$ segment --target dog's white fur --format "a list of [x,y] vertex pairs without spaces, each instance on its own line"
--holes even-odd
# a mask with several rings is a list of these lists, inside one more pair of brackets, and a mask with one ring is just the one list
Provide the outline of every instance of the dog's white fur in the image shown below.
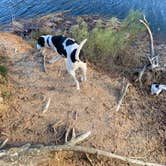
[[[66,59],[65,57],[66,63],[66,68],[68,72],[73,78],[76,84],[76,87],[78,91],[80,88],[79,82],[76,77],[76,71],[79,67],[82,70],[83,74],[82,81],[86,81],[87,80],[86,76],[87,68],[87,64],[79,59],[79,55],[80,51],[85,43],[86,43],[87,39],[83,40],[80,44],[77,44],[74,39],[70,38],[66,38],[62,44],[65,51],[66,51],[67,55]],[[53,49],[56,53],[54,57],[50,60],[47,62],[50,63],[50,64],[58,60],[62,55],[59,54],[56,47],[53,43],[51,39],[54,36],[50,35],[45,35],[47,36],[42,36],[44,39],[44,47],[47,47]],[[73,63],[71,59],[71,53],[76,49],[77,49],[76,51],[75,58],[77,61]],[[75,42],[74,43],[70,45],[66,45],[66,41],[69,39]],[[37,49],[41,49],[42,48],[37,42]]]

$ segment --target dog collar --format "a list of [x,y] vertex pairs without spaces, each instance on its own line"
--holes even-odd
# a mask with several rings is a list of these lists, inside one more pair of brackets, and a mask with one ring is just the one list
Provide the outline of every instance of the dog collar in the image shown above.
[[49,36],[47,39],[47,44],[50,48],[49,40]]

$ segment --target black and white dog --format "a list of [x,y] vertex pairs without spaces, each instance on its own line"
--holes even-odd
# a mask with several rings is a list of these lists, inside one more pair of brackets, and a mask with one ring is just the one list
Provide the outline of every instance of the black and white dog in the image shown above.
[[53,49],[56,53],[54,57],[49,61],[47,62],[51,64],[59,59],[59,57],[64,57],[66,60],[66,67],[68,72],[73,78],[76,84],[76,85],[77,90],[81,89],[80,88],[78,80],[77,80],[75,71],[79,68],[81,68],[83,75],[82,80],[85,81],[86,81],[86,76],[87,66],[85,57],[82,50],[81,50],[84,44],[86,43],[87,39],[83,40],[79,45],[74,39],[70,38],[68,38],[62,35],[56,36],[48,35],[44,35],[46,36],[41,36],[38,38],[37,45],[37,49],[42,49],[40,48],[47,47]]

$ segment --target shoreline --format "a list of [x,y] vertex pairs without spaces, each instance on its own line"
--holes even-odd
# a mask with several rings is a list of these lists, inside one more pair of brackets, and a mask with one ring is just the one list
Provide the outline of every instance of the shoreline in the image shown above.
[[[25,23],[26,25],[26,22],[34,22],[36,20],[41,20],[43,18],[53,16],[63,17],[64,21],[66,20],[70,20],[74,18],[80,17],[85,18],[85,17],[90,18],[100,19],[104,20],[108,20],[112,18],[116,18],[116,19],[121,21],[123,19],[119,19],[116,17],[106,17],[95,14],[90,14],[78,15],[74,16],[76,15],[65,14],[70,12],[70,10],[63,10],[59,11],[47,14],[40,14],[33,17],[23,18],[21,18],[14,20],[14,23],[19,24],[20,24],[20,25]],[[154,38],[155,43],[158,44],[166,44],[166,32],[157,31],[155,32],[152,31]],[[12,25],[12,21],[6,23],[4,22],[3,24],[1,21],[0,26],[0,31],[5,31],[10,32],[14,31],[11,29],[13,29]],[[64,18],[66,17],[67,19]],[[62,23],[63,25],[63,22]]]

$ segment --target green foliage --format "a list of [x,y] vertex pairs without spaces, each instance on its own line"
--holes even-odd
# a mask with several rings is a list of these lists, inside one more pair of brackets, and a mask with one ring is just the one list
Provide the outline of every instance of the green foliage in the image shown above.
[[122,26],[121,31],[122,31],[126,32],[130,34],[130,39],[133,40],[138,33],[139,32],[145,31],[145,30],[144,26],[141,25],[139,21],[139,19],[143,18],[142,17],[142,13],[139,11],[130,10],[130,11],[128,15],[122,22]]
[[70,30],[73,37],[77,39],[79,42],[83,40],[84,39],[89,37],[88,26],[86,22],[80,17],[78,17],[76,21],[77,21],[77,24],[72,26]]
[[11,96],[11,92],[8,90],[4,90],[6,91],[2,91],[2,97],[5,99],[9,99]]
[[8,71],[6,66],[7,60],[6,56],[6,52],[5,47],[4,49],[1,45],[0,48],[0,75],[6,77],[7,75],[7,71]]
[[7,74],[7,68],[5,66],[1,65],[0,66],[0,75],[4,76],[4,78]]
[[110,19],[107,24],[107,27],[102,20],[98,20],[95,27],[94,28],[90,30],[88,29],[88,25],[82,18],[78,17],[77,22],[77,24],[71,27],[70,32],[73,38],[77,39],[79,42],[86,38],[88,38],[88,42],[86,44],[84,49],[89,59],[89,60],[94,61],[98,59],[100,56],[100,61],[102,56],[103,60],[104,59],[108,57],[112,57],[118,54],[119,53],[129,45],[131,41],[135,38],[138,33],[144,30],[143,26],[139,23],[139,20],[142,15],[139,11],[135,11],[131,10],[126,18],[121,22],[120,27],[116,28],[117,24],[117,22],[115,18]]

